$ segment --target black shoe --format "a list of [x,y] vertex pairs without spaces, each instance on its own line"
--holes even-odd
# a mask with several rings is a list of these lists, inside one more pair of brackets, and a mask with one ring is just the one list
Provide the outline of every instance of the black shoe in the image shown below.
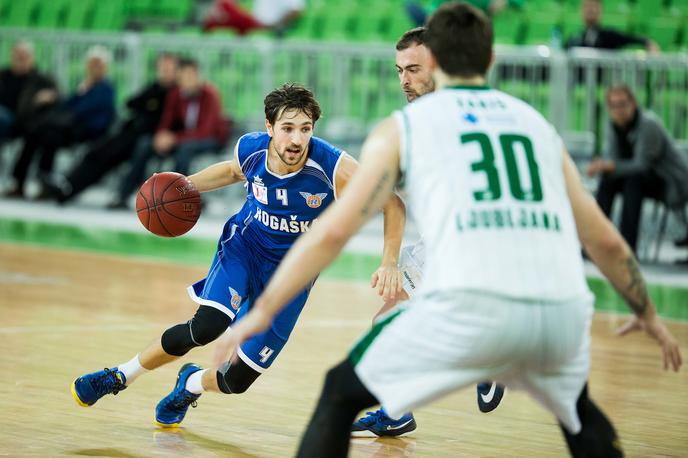
[[674,242],[674,245],[677,247],[688,247],[688,235],[685,236],[685,237],[681,239]]
[[42,185],[41,190],[38,195],[34,196],[34,200],[41,201],[45,201],[58,200],[62,193],[61,189],[51,183],[45,182]]
[[485,382],[477,384],[477,399],[480,412],[487,413],[493,411],[500,403],[504,395],[505,390],[504,386],[493,381],[491,382]]
[[2,197],[7,198],[24,198],[24,195],[22,190],[18,189],[12,189],[7,191],[2,194]]

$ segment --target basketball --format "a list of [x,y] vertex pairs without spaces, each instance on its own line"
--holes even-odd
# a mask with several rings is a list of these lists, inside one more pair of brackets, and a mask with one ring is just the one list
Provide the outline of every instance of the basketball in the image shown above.
[[181,174],[173,172],[155,173],[144,182],[137,194],[136,207],[138,218],[146,229],[154,234],[164,237],[175,237],[186,233],[194,226],[201,214],[201,199],[200,194],[188,178]]

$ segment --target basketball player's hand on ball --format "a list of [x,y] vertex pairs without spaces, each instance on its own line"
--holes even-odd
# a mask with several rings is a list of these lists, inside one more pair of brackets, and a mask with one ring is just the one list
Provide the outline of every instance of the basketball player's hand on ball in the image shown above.
[[668,370],[670,366],[674,371],[678,371],[682,364],[682,356],[677,341],[661,320],[654,312],[643,318],[635,317],[626,323],[616,331],[618,335],[623,336],[635,331],[643,330],[650,336],[657,341],[662,349],[664,370]]
[[396,264],[392,264],[388,265],[381,265],[373,274],[371,278],[371,287],[378,289],[378,295],[382,297],[385,303],[396,302],[403,291],[403,286],[402,275]]
[[213,354],[213,362],[217,368],[228,361],[238,347],[245,341],[251,337],[268,329],[272,320],[262,309],[255,304],[253,309],[241,320],[230,328],[232,329],[223,334],[216,342]]

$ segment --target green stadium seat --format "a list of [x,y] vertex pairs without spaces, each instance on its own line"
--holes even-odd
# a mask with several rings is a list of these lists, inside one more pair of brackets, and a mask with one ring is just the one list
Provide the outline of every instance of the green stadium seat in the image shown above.
[[395,14],[390,16],[387,22],[387,26],[384,34],[387,40],[392,42],[396,42],[405,32],[413,28],[413,24],[406,14]]
[[109,31],[119,30],[123,29],[125,22],[125,6],[123,0],[109,0],[106,2],[100,2],[93,11],[93,14],[90,26],[92,30]]
[[648,37],[658,43],[661,49],[665,51],[670,51],[675,50],[678,48],[681,29],[680,28],[680,20],[676,18],[671,19],[666,17],[662,18],[653,19],[646,23],[642,30]]
[[127,0],[127,4],[125,5],[126,13],[127,17],[138,18],[143,18],[152,16],[152,11],[154,6],[155,0]]
[[65,19],[63,24],[65,28],[77,30],[88,28],[89,25],[86,20],[91,17],[91,13],[94,7],[94,0],[82,0],[78,2],[73,1],[68,5]]
[[635,5],[634,0],[616,0],[612,1],[603,1],[603,11],[602,18],[603,24],[606,20],[607,15],[611,15],[626,16],[634,9]]
[[352,17],[353,13],[347,3],[342,3],[335,7],[328,7],[324,10],[326,13],[322,18],[322,38],[326,40],[332,40],[345,41],[350,40],[353,34],[352,25]]
[[62,26],[62,23],[66,9],[71,0],[55,0],[48,2],[42,2],[36,14],[36,19],[35,24],[37,27],[48,28],[58,28]]
[[287,38],[306,39],[311,39],[317,36],[317,26],[320,16],[310,11],[306,10],[305,12],[287,32]]
[[13,27],[29,27],[34,25],[34,16],[39,2],[35,0],[26,0],[22,1],[11,1],[7,7],[6,17],[2,25]]
[[554,18],[541,15],[529,16],[527,24],[527,31],[525,43],[532,45],[537,44],[550,45],[552,41],[553,29],[556,27],[560,27],[560,25],[556,23]]
[[583,25],[580,20],[576,17],[567,16],[565,15],[562,20],[562,24],[561,24],[563,36],[564,37],[563,42],[564,44],[569,39],[575,35],[577,35],[582,32]]
[[660,0],[635,0],[632,8],[635,14],[639,17],[647,19],[656,17],[658,13],[662,14],[665,10],[664,2]]
[[493,28],[496,43],[507,44],[517,44],[523,42],[524,37],[525,25],[523,21],[523,15],[515,12],[508,11],[493,17]]
[[614,28],[620,30],[629,30],[629,26],[633,20],[633,16],[629,13],[625,14],[604,14],[602,21],[605,26]]
[[[566,10],[566,8],[563,4],[556,1],[548,0],[540,0],[532,1],[528,0],[524,5],[520,12],[524,14],[529,18],[533,16],[546,17],[552,22],[556,22],[560,21],[562,16]],[[577,15],[580,16],[577,9]],[[504,12],[500,13],[504,15]]]
[[157,5],[159,16],[178,21],[182,21],[188,19],[191,14],[193,7],[193,0],[158,0]]
[[13,1],[11,0],[0,0],[0,24],[5,24],[5,19],[10,5]]
[[386,16],[377,11],[373,11],[368,14],[356,14],[354,21],[355,21],[353,38],[362,41],[380,41],[384,40],[384,31],[386,19]]

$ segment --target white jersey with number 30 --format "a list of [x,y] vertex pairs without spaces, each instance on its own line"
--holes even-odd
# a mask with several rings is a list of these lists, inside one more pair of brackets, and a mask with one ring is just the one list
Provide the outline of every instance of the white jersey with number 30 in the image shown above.
[[410,209],[426,243],[426,266],[421,293],[453,289],[481,291],[517,299],[553,301],[566,301],[588,294],[575,224],[565,186],[562,164],[562,141],[552,126],[535,110],[524,102],[499,91],[483,87],[451,87],[423,96],[395,114],[401,135],[400,167]]

